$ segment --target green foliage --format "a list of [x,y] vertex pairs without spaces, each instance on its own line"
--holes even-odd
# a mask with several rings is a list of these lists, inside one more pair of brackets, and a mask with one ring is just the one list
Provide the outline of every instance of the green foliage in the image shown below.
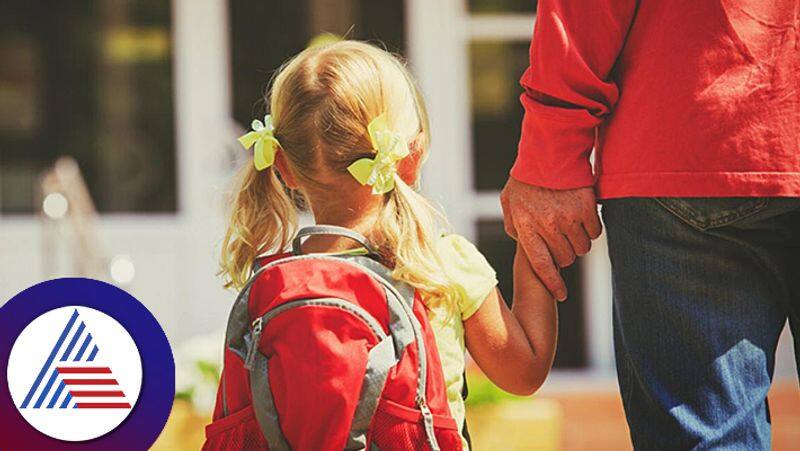
[[528,398],[510,394],[504,391],[491,382],[486,376],[478,372],[468,372],[467,376],[468,392],[468,396],[465,402],[466,406],[473,406],[489,404],[498,404],[503,402],[523,400]]
[[219,384],[220,372],[220,367],[218,363],[203,360],[199,360],[195,363],[198,370],[203,377],[207,380],[215,385]]
[[194,387],[193,387],[183,391],[176,391],[175,395],[175,399],[178,400],[184,400],[190,402],[191,402],[193,397],[194,391]]

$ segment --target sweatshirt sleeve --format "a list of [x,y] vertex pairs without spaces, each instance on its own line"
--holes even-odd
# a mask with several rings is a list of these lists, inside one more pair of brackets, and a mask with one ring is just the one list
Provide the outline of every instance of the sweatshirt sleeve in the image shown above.
[[530,49],[530,65],[520,80],[524,91],[520,98],[525,111],[517,158],[511,172],[512,177],[524,183],[555,189],[570,189],[594,185],[594,181],[589,157],[595,142],[596,128],[612,110],[619,98],[619,88],[611,79],[610,74],[621,50],[635,13],[638,0],[539,0],[535,29]]

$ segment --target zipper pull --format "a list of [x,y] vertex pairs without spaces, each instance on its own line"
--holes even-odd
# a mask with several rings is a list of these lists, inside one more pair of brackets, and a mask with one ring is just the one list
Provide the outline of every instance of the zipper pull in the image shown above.
[[255,353],[258,352],[258,345],[260,340],[261,332],[262,334],[263,321],[261,317],[252,322],[252,328],[250,332],[250,344],[245,358],[244,367],[250,372],[253,368],[253,362],[255,357]]
[[426,435],[430,446],[432,451],[440,451],[439,445],[435,435],[433,415],[428,406],[424,398],[420,398],[418,401],[418,405],[422,413]]

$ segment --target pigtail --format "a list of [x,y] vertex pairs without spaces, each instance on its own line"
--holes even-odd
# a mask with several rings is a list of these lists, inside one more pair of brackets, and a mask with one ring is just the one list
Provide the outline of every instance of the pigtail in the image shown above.
[[437,244],[449,227],[445,217],[424,197],[403,181],[399,176],[395,176],[395,189],[386,194],[386,205],[379,218],[372,239],[379,243],[379,247],[393,269],[393,277],[406,282],[417,289],[428,294],[426,302],[454,302],[458,295],[455,287],[447,275],[446,269],[437,251]]
[[222,245],[220,264],[221,268],[220,273],[224,279],[226,288],[241,288],[249,278],[253,262],[258,255],[270,251],[276,252],[285,248],[289,243],[297,228],[297,215],[295,207],[284,185],[276,173],[274,166],[258,172],[251,164],[246,164],[237,178],[240,182],[232,200],[229,224]]

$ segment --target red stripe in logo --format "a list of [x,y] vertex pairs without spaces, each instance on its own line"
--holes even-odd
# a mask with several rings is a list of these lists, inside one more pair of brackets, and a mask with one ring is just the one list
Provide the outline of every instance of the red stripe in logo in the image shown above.
[[57,367],[59,374],[111,374],[110,368],[106,367]]
[[115,379],[64,379],[64,383],[67,385],[119,385]]
[[74,397],[124,397],[124,393],[121,391],[70,391],[70,394]]
[[118,408],[131,408],[130,404],[126,402],[118,403],[80,403],[80,402],[76,404],[78,409],[84,408],[95,409]]

